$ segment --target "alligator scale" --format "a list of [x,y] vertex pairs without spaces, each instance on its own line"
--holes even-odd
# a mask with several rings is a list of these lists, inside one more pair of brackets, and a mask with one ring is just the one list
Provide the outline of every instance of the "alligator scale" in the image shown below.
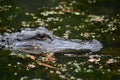
[[48,52],[54,52],[52,53],[60,52],[64,52],[77,51],[86,50],[91,51],[93,52],[98,51],[102,48],[102,44],[98,41],[95,39],[87,41],[84,41],[76,39],[69,39],[71,40],[61,38],[54,35],[50,32],[44,27],[39,27],[35,29],[29,28],[25,28],[27,29],[22,30],[19,32],[9,33],[5,33],[2,35],[0,35],[0,48],[11,49],[9,50],[16,51],[21,51],[26,53],[39,54],[47,51]]

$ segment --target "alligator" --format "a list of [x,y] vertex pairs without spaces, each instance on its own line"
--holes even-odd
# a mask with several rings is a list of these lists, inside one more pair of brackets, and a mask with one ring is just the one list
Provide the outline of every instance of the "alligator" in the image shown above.
[[41,26],[37,28],[27,28],[23,29],[19,32],[9,33],[5,33],[2,35],[0,35],[0,48],[8,49],[14,51],[18,51],[26,53],[34,54],[38,54],[46,52],[54,53],[65,52],[82,51],[88,51],[95,52],[101,50],[102,46],[103,47],[101,43],[98,40],[94,39],[86,41],[85,40],[73,39],[67,39],[61,38],[55,35],[54,35],[44,27]]

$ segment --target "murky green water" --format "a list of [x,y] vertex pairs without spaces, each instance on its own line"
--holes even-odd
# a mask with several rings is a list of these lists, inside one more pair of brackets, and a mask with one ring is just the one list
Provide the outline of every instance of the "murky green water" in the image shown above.
[[25,1],[17,0],[0,0],[0,31],[2,35],[5,32],[12,32],[19,31],[20,28],[33,27],[33,28],[37,27],[41,25],[45,26],[48,29],[54,34],[58,36],[71,39],[72,38],[80,39],[85,40],[93,39],[94,38],[100,41],[103,45],[103,47],[101,51],[94,53],[91,52],[87,53],[74,53],[72,54],[77,54],[77,56],[69,57],[65,55],[57,55],[58,59],[58,61],[54,63],[50,62],[47,63],[58,68],[58,70],[51,69],[38,65],[36,61],[31,60],[30,58],[25,55],[19,55],[14,54],[10,51],[6,50],[0,50],[0,80],[110,80],[114,79],[119,80],[120,78],[120,24],[120,7],[119,5],[120,1],[118,0],[62,0],[64,1],[58,0],[23,0]]

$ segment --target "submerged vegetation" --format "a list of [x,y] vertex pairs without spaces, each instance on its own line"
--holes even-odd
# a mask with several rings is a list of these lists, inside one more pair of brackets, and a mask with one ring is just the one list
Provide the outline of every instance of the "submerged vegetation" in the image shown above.
[[[6,50],[0,50],[0,80],[113,80],[119,78],[120,80],[120,25],[120,10],[119,3],[120,1],[116,0],[62,0],[64,1],[56,0],[35,0],[37,1],[27,0],[22,1],[20,0],[14,1],[8,0],[0,0],[0,31],[2,35],[5,32],[9,32],[9,33],[17,31],[21,30],[19,29],[21,28],[32,27],[34,28],[40,26],[44,26],[50,30],[53,33],[58,36],[70,39],[75,38],[85,40],[93,39],[94,38],[98,40],[103,44],[103,48],[101,51],[94,53],[91,52],[87,53],[73,53],[72,57],[69,53],[62,55],[64,54],[55,54],[58,60],[55,62],[47,62],[47,64],[49,64],[53,66],[58,68],[57,70],[51,69],[41,66],[37,64],[36,60],[31,60],[26,54],[16,53]],[[44,57],[39,57],[38,60],[40,60],[44,59]]]

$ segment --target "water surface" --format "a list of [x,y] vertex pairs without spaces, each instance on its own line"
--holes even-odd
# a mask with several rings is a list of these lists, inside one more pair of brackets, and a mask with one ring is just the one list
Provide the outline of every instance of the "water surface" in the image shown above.
[[31,60],[30,58],[25,55],[22,55],[17,53],[13,54],[13,52],[6,50],[0,50],[0,79],[3,80],[58,80],[110,80],[120,78],[120,25],[120,7],[119,5],[120,1],[118,0],[62,0],[64,1],[58,0],[23,0],[25,1],[18,0],[14,0],[10,1],[6,0],[0,0],[0,33],[2,34],[5,32],[9,32],[9,33],[13,32],[20,31],[20,28],[25,28],[29,27],[31,28],[35,28],[39,26],[44,26],[48,29],[54,34],[61,37],[70,39],[77,38],[75,39],[87,40],[94,39],[94,38],[98,40],[103,44],[103,48],[99,51],[94,53],[90,52],[76,52],[72,53],[77,55],[68,56],[69,53],[64,55],[62,53],[58,55],[57,54],[58,61],[54,63],[50,62],[47,63],[49,64],[58,68],[59,68],[59,70],[55,70],[47,68],[44,67],[37,64],[36,61]]

